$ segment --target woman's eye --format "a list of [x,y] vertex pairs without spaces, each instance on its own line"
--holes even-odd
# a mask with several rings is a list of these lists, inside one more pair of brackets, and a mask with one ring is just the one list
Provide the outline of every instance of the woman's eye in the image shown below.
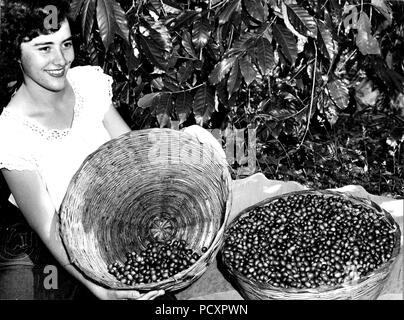
[[71,42],[66,42],[65,44],[64,42],[64,47],[67,48],[71,48],[73,45],[73,43]]
[[49,52],[50,51],[50,47],[42,47],[38,49],[40,50],[39,51],[45,52]]

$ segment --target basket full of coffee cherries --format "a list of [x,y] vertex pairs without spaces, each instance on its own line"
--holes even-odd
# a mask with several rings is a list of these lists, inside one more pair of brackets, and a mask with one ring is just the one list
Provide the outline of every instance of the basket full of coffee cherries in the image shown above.
[[364,199],[337,192],[329,191],[306,190],[289,193],[264,200],[244,210],[227,228],[220,255],[226,271],[234,282],[242,296],[247,299],[287,299],[300,300],[323,299],[376,299],[382,290],[400,250],[401,230],[390,214],[368,199]]
[[202,144],[193,135],[170,129],[147,129],[130,132],[106,143],[88,156],[72,179],[60,209],[61,236],[71,262],[91,280],[108,288],[121,289],[134,289],[144,292],[161,289],[168,291],[177,291],[190,285],[202,275],[215,257],[221,245],[231,206],[231,177],[226,160],[219,156],[209,144]]

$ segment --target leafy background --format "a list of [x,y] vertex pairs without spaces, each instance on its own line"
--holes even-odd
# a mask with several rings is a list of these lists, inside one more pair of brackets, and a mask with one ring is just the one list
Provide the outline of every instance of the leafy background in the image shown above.
[[[404,7],[400,1],[375,0],[181,0],[72,0],[73,15],[82,32],[77,47],[77,64],[99,65],[114,78],[114,101],[117,109],[134,130],[155,127],[179,128],[196,123],[208,129],[221,129],[223,147],[228,151],[228,159],[234,170],[235,177],[242,177],[260,171],[270,179],[293,180],[315,188],[331,188],[351,184],[359,184],[372,193],[400,198],[404,196],[404,91],[403,53],[404,49]],[[234,132],[238,133],[236,143],[245,148],[245,152],[233,152]]]

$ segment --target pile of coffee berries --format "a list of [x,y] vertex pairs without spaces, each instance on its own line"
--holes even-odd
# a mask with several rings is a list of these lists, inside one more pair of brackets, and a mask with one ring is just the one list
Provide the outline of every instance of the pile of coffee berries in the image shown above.
[[[146,249],[138,253],[134,252],[130,252],[126,254],[126,263],[116,262],[108,266],[108,271],[116,277],[120,281],[125,284],[131,285],[136,284],[148,284],[162,281],[190,267],[202,256],[188,247],[186,241],[182,240],[170,240],[172,241],[149,243]],[[202,247],[202,253],[206,252],[208,248]]]
[[342,196],[317,194],[299,194],[277,199],[263,206],[255,208],[237,221],[226,233],[222,254],[226,264],[246,277],[264,283],[283,288],[315,288],[321,286],[332,286],[363,277],[376,269],[384,262],[390,259],[395,243],[394,230],[387,220],[374,213],[372,209],[350,201]]

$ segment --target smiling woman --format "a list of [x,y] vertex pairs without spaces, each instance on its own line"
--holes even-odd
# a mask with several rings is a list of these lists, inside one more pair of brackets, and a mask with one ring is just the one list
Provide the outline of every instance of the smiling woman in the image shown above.
[[25,82],[27,86],[32,85],[35,83],[40,86],[45,90],[56,92],[64,89],[65,85],[65,76],[74,58],[74,53],[70,28],[66,18],[61,24],[60,29],[55,33],[51,35],[41,35],[28,42],[21,43],[21,63],[25,77]]
[[[0,38],[0,59],[1,81],[3,85],[12,84],[9,89],[14,89],[20,86],[22,82],[22,75],[20,71],[21,50],[20,45],[27,42],[40,35],[45,35],[53,33],[60,28],[60,24],[66,19],[70,21],[68,16],[69,4],[67,1],[47,1],[35,0],[33,1],[1,1],[1,8],[2,16]],[[3,92],[2,98],[5,97],[6,88],[2,88]],[[4,108],[4,99],[1,104]],[[53,8],[51,12],[46,9]],[[57,2],[57,5],[53,4]]]
[[[11,215],[0,211],[0,299],[68,299],[80,297],[96,297],[102,299],[154,299],[165,292],[157,291],[141,294],[136,291],[121,291],[105,289],[84,277],[70,262],[59,235],[58,210],[71,178],[86,157],[105,142],[131,130],[112,106],[111,77],[103,73],[102,68],[87,66],[71,68],[74,58],[74,51],[68,13],[68,2],[59,0],[7,0],[3,9],[3,27],[1,35],[2,48],[0,64],[15,69],[10,80],[16,81],[14,89],[6,106],[0,116],[0,168],[11,192],[10,201],[14,206]],[[44,22],[49,13],[45,8],[50,5],[58,9],[57,26],[50,28]],[[46,274],[53,269],[53,274]]]
[[28,42],[21,43],[21,58],[19,62],[22,70],[24,80],[23,84],[16,93],[14,98],[10,103],[8,108],[16,110],[37,121],[48,128],[57,129],[65,129],[71,127],[73,116],[75,100],[74,93],[70,83],[66,79],[67,74],[74,59],[74,52],[71,37],[71,33],[68,21],[65,18],[62,22],[58,31],[49,35],[41,35]]

